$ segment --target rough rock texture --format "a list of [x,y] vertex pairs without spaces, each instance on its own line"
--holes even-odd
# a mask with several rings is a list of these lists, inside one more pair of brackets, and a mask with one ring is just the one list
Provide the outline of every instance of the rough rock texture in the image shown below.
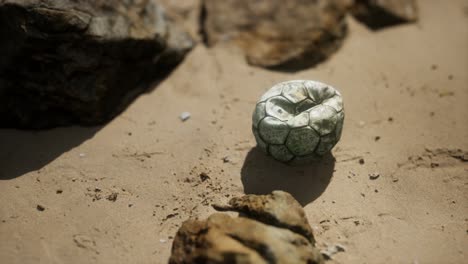
[[344,17],[346,13],[349,1],[345,0],[319,0],[315,1],[301,0],[262,0],[258,1],[242,0],[205,0],[202,21],[203,31],[208,45],[212,45],[225,40],[234,40],[243,49],[250,64],[266,67],[293,70],[301,69],[315,64],[323,60],[339,48],[346,33],[347,29]]
[[152,0],[130,0],[126,1],[110,0],[71,0],[51,1],[29,0],[0,0],[0,90],[0,127],[41,128],[77,123],[87,125],[99,124],[110,119],[151,82],[169,72],[183,57],[194,43],[189,36],[175,27],[165,16],[160,6]]
[[244,195],[246,196],[231,199],[228,206],[223,206],[215,205],[215,209],[223,211],[236,211],[249,218],[271,225],[288,229],[294,232],[302,235],[310,241],[314,246],[315,242],[312,230],[308,222],[303,209],[299,203],[294,198],[291,194],[281,191],[273,191],[272,194],[264,195]]
[[314,246],[314,239],[303,210],[300,205],[290,194],[280,191],[275,191],[269,195],[249,195],[239,198],[234,198],[229,202],[229,206],[214,206],[221,210],[231,210],[241,212],[240,217],[234,218],[224,214],[217,213],[212,215],[205,221],[189,220],[184,223],[177,233],[172,248],[172,255],[169,262],[173,264],[184,263],[305,263],[323,263],[324,261],[320,253]]
[[375,30],[390,26],[397,25],[402,23],[415,22],[418,18],[418,10],[416,1],[412,0],[356,0],[351,10],[354,16],[360,21],[365,24],[370,28]]

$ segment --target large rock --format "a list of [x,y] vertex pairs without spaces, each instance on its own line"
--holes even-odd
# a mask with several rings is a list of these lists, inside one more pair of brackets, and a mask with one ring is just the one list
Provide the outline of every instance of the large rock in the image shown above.
[[351,10],[352,14],[360,21],[365,24],[371,29],[375,30],[404,23],[416,22],[418,18],[418,8],[415,0],[356,0]]
[[161,7],[152,0],[55,0],[0,0],[0,80],[0,127],[41,128],[73,124],[95,125],[107,121],[120,111],[137,95],[147,88],[149,83],[167,74],[184,56],[193,45],[192,39],[167,19]]
[[[214,207],[223,210],[232,210],[240,212],[240,217],[232,217],[228,215],[218,213],[211,215],[206,221],[191,220],[184,222],[182,226],[177,233],[172,246],[172,253],[169,263],[174,264],[189,263],[298,263],[316,264],[325,262],[320,253],[314,246],[312,231],[309,226],[303,210],[299,204],[290,194],[280,191],[276,191],[269,195],[249,195],[239,198],[235,198],[230,201],[228,206],[220,206]],[[286,215],[289,210],[291,215]]]
[[242,48],[250,64],[271,68],[290,70],[296,70],[311,66],[325,59],[340,47],[347,30],[345,19],[346,13],[350,0],[318,0],[314,1],[302,0],[259,0],[255,1],[247,0],[204,0],[204,8],[202,24],[207,44],[212,45],[225,40],[233,40]]

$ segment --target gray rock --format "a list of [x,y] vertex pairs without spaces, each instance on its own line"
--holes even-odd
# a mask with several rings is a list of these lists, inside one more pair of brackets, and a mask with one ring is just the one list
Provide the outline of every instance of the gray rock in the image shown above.
[[360,21],[365,24],[370,28],[374,30],[382,29],[383,28],[400,24],[414,22],[418,20],[418,8],[415,0],[355,0],[355,3],[351,9],[352,14]]
[[324,262],[323,258],[320,253],[314,246],[312,231],[309,226],[303,210],[297,201],[286,192],[276,191],[269,195],[249,195],[239,198],[235,198],[230,201],[228,206],[215,206],[220,210],[231,210],[241,212],[240,217],[231,217],[225,214],[216,213],[212,215],[205,221],[191,220],[186,221],[178,231],[172,246],[172,253],[169,263],[173,264],[190,263],[299,263],[319,264]]
[[281,0],[260,1],[242,0],[204,0],[204,8],[202,25],[207,44],[211,46],[221,41],[232,40],[242,48],[250,64],[274,69],[297,70],[314,65],[328,57],[340,47],[343,39],[346,35],[347,27],[344,19],[347,11],[349,0],[318,0],[314,1],[292,0],[285,1]]
[[35,128],[43,128],[74,124],[91,125],[100,124],[110,119],[118,113],[135,97],[149,87],[150,83],[165,76],[179,63],[194,44],[191,38],[165,17],[164,10],[154,1],[125,0],[62,0],[58,1],[30,0],[0,0],[0,91],[0,127]]

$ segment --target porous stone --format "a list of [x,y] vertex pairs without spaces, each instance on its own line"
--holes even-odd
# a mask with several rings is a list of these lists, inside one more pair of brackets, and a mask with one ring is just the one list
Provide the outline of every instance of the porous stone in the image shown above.
[[314,239],[303,210],[300,205],[290,194],[280,191],[275,191],[269,195],[247,195],[243,197],[231,199],[228,206],[215,206],[216,209],[224,211],[236,211],[240,213],[239,217],[233,217],[218,213],[212,215],[205,221],[191,220],[185,221],[178,231],[172,246],[172,254],[168,263],[174,264],[187,263],[272,263],[284,264],[293,263],[323,264],[324,260],[320,253],[314,246]]
[[302,69],[316,64],[327,58],[339,48],[348,30],[344,19],[350,0],[318,0],[314,1],[294,0],[264,0],[260,1],[242,0],[204,0],[204,13],[202,25],[207,44],[211,46],[223,41],[233,41],[243,50],[249,63],[254,65],[276,69],[295,70]]
[[70,124],[93,125],[100,124],[109,120],[122,110],[134,98],[149,87],[151,82],[162,78],[178,64],[194,44],[190,37],[167,19],[162,8],[153,0],[144,1],[138,0],[68,0],[54,1],[32,0],[0,0],[0,85],[0,127],[33,128],[45,128]]

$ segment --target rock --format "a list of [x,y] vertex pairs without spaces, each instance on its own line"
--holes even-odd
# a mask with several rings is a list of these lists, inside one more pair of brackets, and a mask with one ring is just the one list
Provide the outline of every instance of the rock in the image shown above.
[[[232,199],[229,206],[216,206],[222,210],[233,210],[248,213],[244,218],[242,213],[239,217],[232,217],[226,214],[216,213],[212,215],[206,220],[202,221],[196,220],[187,220],[178,231],[172,246],[172,253],[169,263],[173,264],[186,263],[312,263],[324,263],[321,253],[313,246],[313,242],[302,233],[291,227],[307,225],[310,230],[304,212],[298,203],[287,193],[277,191],[270,195],[249,195],[239,198]],[[286,215],[287,209],[291,211],[291,218]]]
[[385,27],[392,26],[404,23],[415,22],[418,18],[418,10],[416,1],[412,0],[355,0],[355,3],[351,9],[352,14],[360,21],[373,30],[377,30]]
[[100,124],[110,119],[118,113],[133,99],[147,88],[150,83],[166,75],[176,65],[180,62],[193,45],[192,39],[166,18],[162,9],[154,0],[143,1],[139,0],[120,1],[116,0],[69,0],[53,1],[31,0],[0,0],[0,90],[0,127],[33,128],[43,128],[74,124],[91,125]]
[[218,210],[225,211],[235,211],[241,213],[242,215],[267,224],[291,230],[303,236],[314,245],[315,241],[312,230],[308,222],[303,209],[297,200],[295,200],[293,196],[286,192],[280,191],[273,191],[272,194],[264,195],[244,195],[246,196],[231,199],[228,206],[221,206],[217,205],[213,206]]
[[330,246],[325,249],[324,249],[320,251],[321,253],[325,258],[326,259],[332,259],[332,256],[340,252],[345,252],[347,248],[340,244],[336,244],[331,246]]
[[282,70],[297,70],[317,64],[327,58],[340,47],[347,31],[345,20],[349,0],[318,0],[314,1],[292,0],[264,0],[260,1],[240,0],[204,0],[202,16],[202,30],[205,36],[206,43],[210,46],[226,40],[234,41],[244,52],[249,63],[253,65]]

